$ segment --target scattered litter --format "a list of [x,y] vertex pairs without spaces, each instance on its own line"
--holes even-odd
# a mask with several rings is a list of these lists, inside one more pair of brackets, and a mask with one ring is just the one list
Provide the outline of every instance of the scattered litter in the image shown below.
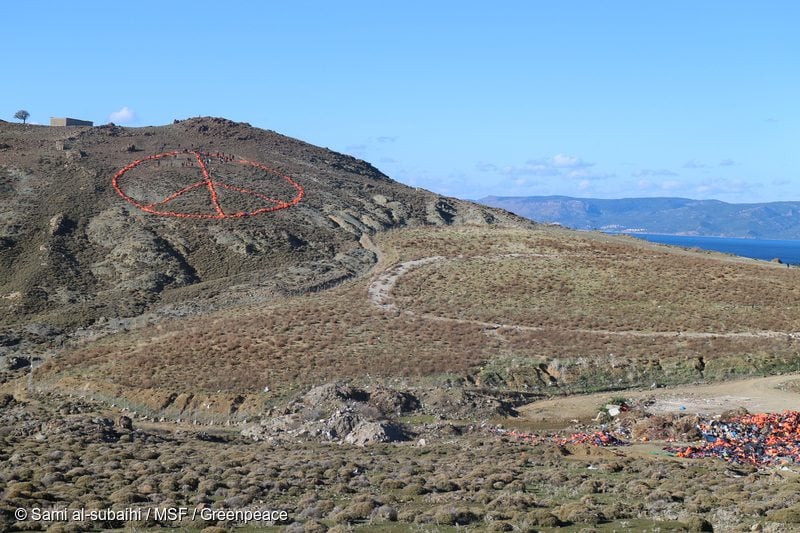
[[787,411],[783,413],[754,414],[734,417],[728,421],[715,420],[701,423],[697,426],[702,433],[704,442],[696,446],[664,448],[680,457],[692,458],[715,457],[739,464],[766,465],[784,465],[788,463],[800,463],[800,411]]
[[602,430],[591,433],[574,433],[568,437],[553,434],[541,435],[533,433],[520,432],[515,430],[505,430],[497,428],[489,431],[495,434],[513,438],[532,444],[555,444],[559,445],[574,444],[587,444],[600,447],[621,446],[626,446],[631,444],[607,431]]
[[625,446],[629,445],[629,442],[625,441],[606,431],[597,431],[593,433],[576,433],[567,438],[558,439],[558,444],[562,445],[567,444],[588,444],[600,447],[617,446]]
[[[787,464],[800,464],[800,411],[787,411],[783,413],[749,414],[732,417],[728,420],[705,420],[696,425],[704,441],[697,445],[681,447],[665,447],[664,450],[682,458],[693,458],[716,457],[737,464],[748,464],[758,466],[766,466],[773,465],[788,469]],[[511,430],[506,430],[498,427],[487,430],[493,434],[526,442],[532,444],[585,444],[602,447],[627,446],[631,443],[606,430],[602,430],[591,433],[577,432],[567,437],[553,434],[542,435]],[[641,441],[645,442],[649,440],[644,436]]]

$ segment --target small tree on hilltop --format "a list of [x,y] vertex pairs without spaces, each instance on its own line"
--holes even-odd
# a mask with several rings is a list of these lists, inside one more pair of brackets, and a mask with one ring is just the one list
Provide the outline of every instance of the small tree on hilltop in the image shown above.
[[23,121],[24,125],[31,114],[28,111],[24,110],[20,110],[15,113],[14,118],[18,119]]

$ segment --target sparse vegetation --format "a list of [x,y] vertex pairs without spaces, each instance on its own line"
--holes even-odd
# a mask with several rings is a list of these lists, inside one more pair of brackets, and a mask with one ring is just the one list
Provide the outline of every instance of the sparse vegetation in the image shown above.
[[[800,368],[800,344],[788,333],[800,326],[794,271],[622,244],[581,238],[564,232],[466,228],[392,231],[378,241],[388,256],[400,261],[432,254],[463,258],[422,266],[402,276],[391,294],[403,312],[393,316],[370,304],[367,295],[368,279],[352,282],[322,294],[277,300],[265,305],[208,315],[200,322],[193,317],[91,343],[59,358],[36,372],[36,380],[43,384],[60,382],[70,391],[76,378],[108,396],[120,395],[156,411],[169,393],[246,394],[249,399],[238,413],[258,412],[265,402],[292,395],[294,391],[340,378],[366,382],[397,377],[417,379],[450,373],[462,381],[468,376],[481,386],[541,392],[616,389],[631,386],[760,375]],[[604,282],[595,281],[607,270],[613,274]],[[761,295],[757,308],[744,302],[755,301],[757,291]],[[226,412],[228,404],[222,400],[214,405]],[[269,399],[260,394],[265,386],[270,388]],[[648,268],[635,268],[637,259]],[[661,287],[647,291],[648,283]]]
[[[800,327],[799,289],[796,272],[768,271],[756,265],[746,268],[740,264],[727,264],[701,255],[690,256],[633,247],[620,243],[596,243],[589,249],[561,250],[540,245],[516,257],[490,253],[422,266],[407,274],[396,289],[395,296],[401,308],[434,315],[507,324],[568,330],[581,329],[648,332],[652,331],[717,333],[767,331],[793,331]],[[480,296],[492,294],[491,300]]]
[[[3,509],[39,506],[146,507],[155,502],[170,505],[241,509],[263,507],[287,510],[291,521],[319,528],[341,525],[372,532],[381,524],[397,524],[400,531],[414,524],[436,528],[451,526],[473,531],[566,527],[576,530],[591,524],[601,530],[683,530],[704,520],[723,531],[769,521],[794,523],[794,478],[765,476],[750,467],[733,468],[720,461],[682,461],[644,454],[619,458],[613,451],[571,445],[565,448],[510,442],[478,433],[422,446],[376,445],[367,453],[356,447],[301,444],[283,448],[224,436],[219,442],[200,439],[189,433],[175,434],[147,426],[124,430],[88,414],[99,406],[45,396],[38,399],[39,409],[28,406],[24,424],[9,424],[9,418],[21,415],[20,405],[2,410],[0,488],[3,492]],[[102,528],[176,526],[176,522],[112,522]],[[15,529],[9,514],[2,514],[3,530]],[[51,414],[66,410],[78,412],[63,418]],[[227,526],[222,522],[203,526]]]
[[[496,423],[525,429],[525,402],[601,390],[603,404],[621,402],[627,388],[719,380],[800,369],[799,270],[662,247],[628,239],[529,226],[513,217],[402,188],[362,162],[221,119],[192,119],[170,127],[127,130],[112,125],[75,132],[44,132],[49,150],[18,151],[19,166],[0,165],[0,193],[12,206],[0,236],[0,350],[25,355],[0,375],[0,530],[52,525],[13,522],[13,508],[39,506],[105,508],[164,506],[285,509],[291,513],[287,531],[529,531],[533,530],[670,531],[774,527],[797,522],[795,472],[764,473],[715,461],[687,461],[669,457],[658,447],[617,450],[518,441],[496,429]],[[157,153],[165,142],[206,143],[259,160],[266,152],[283,162],[287,172],[314,184],[306,202],[263,223],[246,217],[223,226],[151,218],[110,203],[106,178],[129,154],[135,136],[136,150]],[[628,411],[620,415],[634,439],[679,439],[696,437],[696,416],[655,415],[641,420]],[[146,523],[69,524],[73,530],[165,527],[234,528],[233,522],[191,524],[152,520]],[[156,201],[182,173],[165,166],[152,175]],[[439,256],[393,277],[382,293],[369,288],[400,263]],[[55,195],[52,185],[74,170],[76,188]],[[347,443],[359,423],[372,424],[373,433]],[[384,430],[398,433],[393,445],[369,438]],[[8,126],[23,147],[32,129]],[[129,175],[147,183],[142,167]],[[507,228],[486,224],[503,219]]]

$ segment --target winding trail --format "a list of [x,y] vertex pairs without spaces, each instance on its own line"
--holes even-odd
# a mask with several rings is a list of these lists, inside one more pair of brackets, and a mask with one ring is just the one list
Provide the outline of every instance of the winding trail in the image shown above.
[[[416,267],[446,259],[441,256],[433,256],[425,258],[403,262],[396,265],[380,274],[377,279],[370,284],[368,291],[369,297],[373,304],[385,311],[390,312],[396,312],[398,309],[391,296],[391,292],[400,277]],[[406,311],[407,314],[414,314],[413,311]],[[445,318],[443,317],[432,317],[435,318]]]
[[[426,313],[417,313],[411,309],[400,310],[392,296],[392,291],[401,277],[417,267],[437,262],[458,260],[463,258],[450,258],[442,256],[432,256],[398,263],[386,269],[377,276],[368,288],[368,297],[372,304],[385,312],[400,313],[409,316],[416,316],[429,320],[474,325],[494,330],[538,331],[556,330],[584,334],[646,338],[712,339],[719,338],[777,338],[800,339],[800,332],[768,331],[720,332],[662,331],[615,330],[576,328],[570,329],[489,322],[471,319],[454,318]],[[537,257],[552,257],[546,254],[502,254],[504,255],[470,257],[470,259],[483,258],[483,259]],[[377,254],[381,264],[383,254],[365,234],[362,239],[362,246],[372,250]],[[366,237],[369,247],[363,242]]]

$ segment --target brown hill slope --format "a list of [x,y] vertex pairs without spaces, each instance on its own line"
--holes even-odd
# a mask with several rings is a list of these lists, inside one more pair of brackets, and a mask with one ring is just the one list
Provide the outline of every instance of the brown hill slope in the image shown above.
[[[367,271],[376,260],[375,254],[360,244],[360,236],[396,227],[468,223],[524,225],[529,224],[500,210],[487,208],[398,184],[364,161],[244,124],[217,118],[195,118],[160,127],[126,128],[109,125],[91,128],[28,126],[0,123],[0,335],[0,345],[16,346],[24,336],[33,341],[59,342],[64,331],[110,322],[112,329],[130,325],[119,318],[137,316],[158,306],[162,313],[183,314],[224,306],[232,302],[264,300],[275,294],[296,294],[330,286]],[[119,188],[140,207],[125,201],[112,186],[112,177],[132,162],[167,151],[175,154],[146,161],[119,177]],[[215,219],[218,214],[235,215],[286,206],[299,190],[281,176],[289,176],[305,193],[297,205],[257,215]],[[141,209],[141,205],[152,210],[213,218],[163,217]],[[267,165],[274,173],[248,163]],[[213,180],[215,199],[206,180]]]
[[32,380],[39,390],[89,394],[109,402],[145,410],[155,416],[228,418],[233,409],[242,418],[257,416],[294,394],[333,380],[353,381],[363,386],[470,388],[534,395],[560,394],[740,377],[800,370],[798,271],[770,263],[653,245],[639,240],[548,228],[512,229],[489,227],[419,227],[378,234],[375,239],[384,259],[370,274],[321,294],[291,297],[158,324],[88,343],[54,358],[35,372]]

